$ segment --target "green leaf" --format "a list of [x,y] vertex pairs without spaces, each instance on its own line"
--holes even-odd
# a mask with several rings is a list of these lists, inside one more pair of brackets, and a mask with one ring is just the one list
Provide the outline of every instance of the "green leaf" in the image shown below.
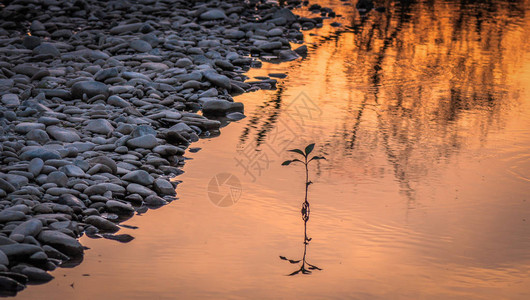
[[305,149],[305,154],[306,156],[310,154],[313,150],[315,145],[315,143],[311,143],[313,144],[309,144]]
[[309,161],[316,160],[318,160],[325,159],[323,160],[327,159],[323,156],[316,156],[312,157]]
[[304,162],[298,159],[294,159],[292,160],[288,160],[283,162],[282,165],[287,165],[285,166],[292,164],[290,163],[299,162],[304,163]]
[[306,156],[302,150],[298,149],[292,149],[287,151],[294,152],[300,154],[304,156]]

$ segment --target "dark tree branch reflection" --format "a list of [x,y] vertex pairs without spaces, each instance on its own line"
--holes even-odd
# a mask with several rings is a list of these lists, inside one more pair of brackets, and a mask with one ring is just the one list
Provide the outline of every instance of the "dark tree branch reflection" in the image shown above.
[[[510,84],[517,73],[527,49],[522,41],[529,29],[525,14],[527,1],[445,1],[439,0],[417,1],[375,1],[376,7],[383,6],[387,9],[382,13],[372,10],[364,16],[359,15],[354,8],[337,6],[337,13],[347,16],[344,27],[337,29],[325,27],[317,31],[319,36],[307,36],[310,52],[303,65],[293,61],[289,74],[308,74],[318,65],[322,66],[323,96],[316,101],[324,111],[330,102],[341,110],[325,120],[326,132],[320,136],[312,137],[322,145],[321,151],[328,153],[329,167],[337,171],[348,161],[376,176],[381,172],[369,155],[376,152],[384,154],[389,168],[410,205],[414,207],[415,187],[420,179],[453,156],[472,140],[485,141],[491,131],[504,126],[506,111],[519,105],[516,91]],[[258,144],[267,138],[271,124],[276,124],[281,113],[288,113],[285,106],[275,104],[286,100],[281,98],[289,94],[294,78],[290,82],[255,114],[258,121],[250,124],[241,138],[242,144],[250,136],[255,136]],[[320,91],[307,85],[312,94],[320,95]],[[336,90],[337,97],[328,97],[327,92]],[[315,51],[322,51],[323,55],[311,56]]]

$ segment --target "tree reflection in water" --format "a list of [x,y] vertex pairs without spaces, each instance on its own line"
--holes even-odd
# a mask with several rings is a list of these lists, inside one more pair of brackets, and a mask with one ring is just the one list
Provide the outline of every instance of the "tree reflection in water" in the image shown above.
[[[402,192],[409,201],[410,207],[414,206],[417,182],[428,173],[445,163],[466,145],[472,143],[483,144],[491,131],[503,128],[507,112],[520,104],[518,87],[512,86],[526,52],[525,33],[529,28],[524,14],[527,1],[452,1],[443,0],[415,1],[387,1],[377,1],[377,6],[383,6],[387,9],[381,13],[373,10],[364,17],[353,11],[353,7],[337,7],[337,13],[346,16],[345,26],[337,29],[326,26],[318,31],[318,36],[307,35],[306,41],[310,49],[309,54],[303,63],[293,61],[288,72],[299,77],[288,77],[280,90],[257,109],[255,121],[249,123],[240,140],[243,145],[248,142],[260,146],[270,131],[287,112],[285,102],[295,95],[289,89],[303,88],[325,112],[331,106],[334,115],[323,116],[324,121],[314,126],[323,126],[321,135],[311,137],[322,145],[321,150],[328,155],[329,168],[337,172],[347,161],[361,170],[357,173],[377,176],[381,165],[370,158],[372,153],[382,153]],[[353,176],[346,167],[342,175]],[[315,51],[322,51],[321,55],[311,56]],[[297,87],[298,80],[304,87]]]

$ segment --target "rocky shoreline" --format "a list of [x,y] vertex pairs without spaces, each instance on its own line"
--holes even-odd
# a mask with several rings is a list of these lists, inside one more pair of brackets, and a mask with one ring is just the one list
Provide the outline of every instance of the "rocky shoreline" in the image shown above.
[[170,179],[180,174],[186,148],[201,137],[214,135],[228,122],[244,118],[243,104],[233,101],[233,96],[257,90],[274,88],[277,80],[270,78],[248,81],[245,72],[262,64],[258,57],[272,57],[278,61],[294,60],[307,53],[306,45],[291,50],[291,43],[302,43],[302,30],[321,26],[323,18],[335,16],[330,9],[312,6],[310,10],[321,15],[313,18],[301,18],[289,10],[304,4],[299,1],[286,1],[284,8],[267,1],[215,1],[203,2],[172,0],[104,1],[82,0],[14,0],[0,3],[0,233],[0,291],[2,295],[15,295],[29,283],[47,282],[54,278],[48,272],[58,267],[81,263],[84,249],[77,239],[82,235],[128,242],[134,237],[115,233],[120,230],[119,222],[148,209],[162,206],[175,199],[175,183]]

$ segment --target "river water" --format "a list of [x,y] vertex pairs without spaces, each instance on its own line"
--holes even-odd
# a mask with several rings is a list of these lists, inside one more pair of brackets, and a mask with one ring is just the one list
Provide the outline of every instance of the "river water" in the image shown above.
[[[198,152],[190,153],[177,189],[178,200],[165,207],[135,217],[125,223],[139,228],[120,230],[136,237],[128,245],[101,239],[80,239],[89,248],[81,265],[71,269],[61,268],[52,273],[57,279],[44,285],[30,287],[16,296],[22,299],[186,299],[198,298],[247,299],[530,299],[530,36],[529,1],[425,1],[385,1],[386,12],[373,11],[363,17],[351,6],[339,1],[316,1],[332,8],[342,17],[325,21],[325,27],[305,32],[309,53],[306,58],[282,64],[268,63],[247,73],[251,77],[283,72],[289,75],[278,81],[277,89],[241,95],[235,100],[244,102],[246,118],[222,128],[220,136],[203,139],[191,146],[202,148]],[[304,200],[305,172],[301,165],[280,166],[284,160],[296,157],[286,149],[301,148],[316,142],[313,154],[327,157],[309,165],[311,214],[306,227],[311,240],[304,246],[304,223],[299,212]],[[288,275],[300,269],[302,263],[311,274]],[[329,25],[333,20],[343,24],[338,28]]]

